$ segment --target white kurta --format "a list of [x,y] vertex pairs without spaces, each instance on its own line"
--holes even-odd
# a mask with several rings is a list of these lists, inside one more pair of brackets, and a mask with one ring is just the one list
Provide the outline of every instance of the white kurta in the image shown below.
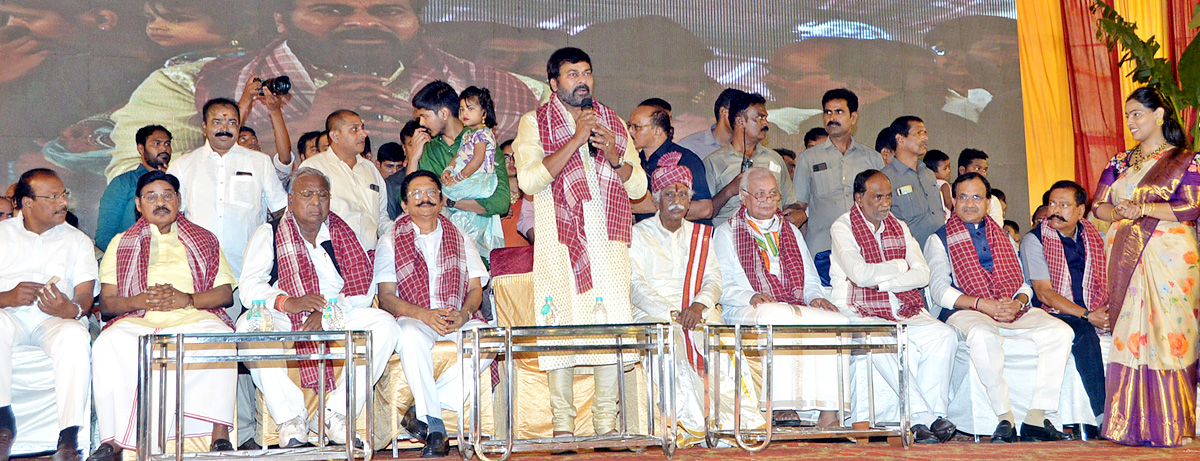
[[[601,192],[594,163],[585,144],[576,153],[583,161],[586,182],[593,199],[582,203],[587,241],[586,251],[590,258],[593,286],[588,292],[578,293],[567,247],[559,242],[554,199],[550,185],[556,178],[550,175],[542,160],[551,153],[545,152],[540,138],[536,110],[522,116],[513,146],[522,190],[534,195],[534,228],[538,243],[534,248],[534,298],[539,308],[548,297],[552,299],[554,313],[560,325],[617,324],[631,322],[629,246],[623,242],[608,240],[605,201],[638,199],[646,194],[648,180],[640,165],[639,157],[631,139],[627,139],[624,160],[633,170],[629,180],[623,183],[628,196],[608,197]],[[617,363],[616,354],[556,354],[539,356],[539,365],[544,371],[577,366],[607,365]],[[607,343],[603,339],[592,337],[573,341],[577,345],[594,345]],[[595,310],[598,297],[603,299],[607,316],[599,316]],[[574,130],[573,117],[566,115],[567,121]],[[546,319],[538,314],[540,325]]]
[[[863,287],[875,287],[887,293],[895,317],[902,307],[895,293],[920,288],[929,284],[929,268],[919,246],[906,225],[900,222],[906,244],[905,258],[873,264],[866,262],[862,250],[851,228],[849,211],[835,220],[830,229],[832,241],[830,278],[832,285],[831,301],[854,323],[890,323],[884,319],[874,317],[864,318],[848,303],[852,282]],[[945,416],[949,399],[949,387],[954,354],[957,348],[957,335],[953,329],[935,318],[926,310],[903,322],[909,325],[908,342],[910,349],[910,382],[916,385],[910,387],[911,414],[916,424],[931,424],[937,416]],[[894,392],[898,392],[899,361],[896,354],[874,354],[874,365]],[[882,246],[883,225],[871,233],[877,244]]]
[[[84,424],[88,417],[87,413],[91,375],[90,336],[85,321],[54,317],[42,311],[36,303],[0,309],[0,407],[12,404],[13,348],[22,344],[40,347],[53,361],[57,415],[60,429]],[[45,283],[53,277],[60,277],[54,287],[71,298],[77,285],[98,279],[98,267],[94,256],[92,239],[65,222],[38,235],[25,229],[23,217],[18,215],[0,223],[0,291],[9,291],[22,282]],[[100,284],[96,282],[93,294],[98,294]]]
[[316,168],[330,178],[330,210],[344,220],[354,231],[365,248],[374,248],[378,238],[391,222],[387,212],[387,191],[384,179],[373,162],[355,155],[356,163],[352,169],[334,153],[331,147],[305,160],[300,166]]
[[[839,312],[832,312],[816,308],[778,303],[762,303],[756,307],[750,305],[750,299],[758,292],[752,288],[739,259],[730,224],[726,222],[717,227],[714,233],[714,243],[724,282],[722,300],[724,321],[731,324],[820,325],[846,324],[850,321]],[[803,409],[836,410],[843,404],[838,400],[836,355],[827,353],[776,353],[772,381],[774,410]],[[807,304],[826,295],[802,234],[792,225],[774,217],[767,221],[755,221],[764,232],[792,232],[804,265],[804,297]],[[828,337],[807,336],[802,339],[781,337],[777,334],[779,343],[829,344]],[[782,272],[781,260],[776,253],[769,256],[770,273],[780,276]]]
[[271,157],[235,144],[225,155],[216,154],[206,142],[204,145],[178,158],[169,165],[168,172],[179,178],[182,201],[181,211],[194,223],[215,234],[225,252],[235,277],[240,275],[242,267],[242,252],[255,228],[266,221],[269,213],[286,207],[287,199]]
[[[318,278],[319,293],[327,298],[337,297],[344,314],[344,327],[349,330],[369,330],[372,334],[372,385],[381,377],[396,346],[399,334],[391,315],[381,310],[372,308],[376,288],[373,282],[365,294],[347,297],[339,295],[344,285],[344,281],[321,243],[331,240],[328,226],[323,223],[318,233],[316,246],[304,240],[304,245]],[[250,306],[254,300],[264,300],[273,315],[272,326],[275,331],[293,331],[290,319],[282,311],[274,310],[276,296],[286,294],[277,283],[270,284],[270,271],[274,262],[274,254],[271,250],[275,244],[271,224],[262,224],[252,235],[245,256],[245,265],[239,283],[239,294],[244,306]],[[281,424],[298,416],[307,416],[302,390],[288,375],[286,364],[281,362],[246,363],[254,383],[263,393],[268,411],[276,422]],[[238,352],[258,354],[290,354],[291,344],[277,343],[255,343],[256,347],[242,347]],[[340,414],[346,414],[344,377],[326,398],[328,408]],[[356,409],[365,403],[367,381],[360,378],[366,373],[363,365],[357,369]],[[248,311],[238,319],[236,326],[239,332],[248,331]]]
[[[678,313],[682,307],[683,286],[690,255],[691,237],[696,224],[685,220],[679,229],[671,233],[663,226],[658,215],[634,225],[630,256],[633,273],[632,293],[635,321],[649,323],[672,322],[672,313]],[[680,324],[673,324],[675,339],[673,359],[676,372],[674,376],[674,390],[676,398],[676,418],[685,433],[681,433],[679,443],[685,446],[703,442],[705,430],[705,391],[703,378],[693,368],[687,358],[683,334],[691,334],[695,345],[703,348],[703,333],[698,331],[684,332]],[[734,390],[732,360],[726,355],[721,355],[716,365],[720,367],[721,412],[720,419],[722,429],[733,429],[733,397],[742,398],[742,425],[754,429],[766,423],[757,408],[758,394],[748,387],[742,393]],[[722,324],[716,305],[721,295],[721,274],[714,250],[710,242],[700,290],[690,301],[705,305],[704,323]],[[651,377],[658,383],[658,372],[652,372]],[[749,368],[742,370],[749,377]],[[658,361],[652,361],[651,366],[657,366]]]
[[[1011,410],[1008,385],[1003,375],[1005,355],[1002,345],[1006,337],[1027,338],[1036,344],[1039,359],[1029,408],[1056,411],[1059,407],[1059,398],[1074,335],[1070,326],[1040,309],[1030,309],[1019,319],[1011,323],[1001,323],[984,313],[964,308],[954,314],[945,322],[957,330],[968,346],[971,361],[986,391],[995,413],[1000,416]],[[944,309],[952,309],[955,301],[964,294],[956,288],[952,266],[946,249],[936,232],[927,239],[924,253],[931,269],[930,297]],[[1031,295],[1032,291],[1026,281],[1014,296],[1021,294]],[[1009,245],[1016,245],[1011,239],[1003,239]]]

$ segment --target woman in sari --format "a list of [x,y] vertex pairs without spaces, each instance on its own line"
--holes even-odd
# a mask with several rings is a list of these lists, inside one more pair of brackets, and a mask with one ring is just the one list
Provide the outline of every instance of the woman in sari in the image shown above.
[[1138,146],[1113,158],[1102,175],[1096,192],[1095,217],[1113,223],[1107,235],[1109,300],[1108,313],[1113,322],[1113,347],[1110,352],[1106,380],[1107,400],[1103,436],[1125,445],[1174,446],[1188,444],[1195,433],[1196,422],[1197,292],[1196,281],[1200,276],[1195,222],[1200,215],[1200,171],[1196,154],[1184,147],[1187,143],[1171,101],[1153,88],[1140,88],[1131,94],[1125,104],[1126,124]]

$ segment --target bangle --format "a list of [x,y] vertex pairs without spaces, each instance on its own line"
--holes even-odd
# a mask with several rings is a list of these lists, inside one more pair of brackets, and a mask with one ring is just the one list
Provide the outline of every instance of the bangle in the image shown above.
[[973,308],[974,310],[978,310],[978,307],[980,298],[977,297],[974,303],[974,307]]
[[187,294],[187,303],[184,307],[184,308],[191,307],[195,307],[195,304],[193,294],[188,293],[190,294]]
[[1153,203],[1141,203],[1141,216],[1145,217],[1150,215],[1153,211]]
[[84,312],[82,306],[76,302],[72,301],[72,303],[77,309],[77,313],[74,318],[75,320],[79,320],[80,319],[84,316]]
[[277,311],[284,312],[282,307],[284,302],[290,298],[288,295],[283,294],[276,296],[274,307]]

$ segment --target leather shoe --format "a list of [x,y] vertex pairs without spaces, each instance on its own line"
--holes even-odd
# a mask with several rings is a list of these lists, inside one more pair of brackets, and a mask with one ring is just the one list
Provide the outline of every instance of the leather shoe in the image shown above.
[[255,439],[251,438],[237,448],[238,451],[252,451],[261,450],[262,448],[256,441]]
[[0,461],[8,461],[10,456],[14,436],[11,430],[4,429],[0,431]]
[[930,426],[930,430],[935,434],[936,434],[940,443],[946,443],[956,434],[956,426],[954,423],[943,417],[938,417]]
[[1013,443],[1017,441],[1017,433],[1012,423],[1006,420],[1002,420],[997,426],[990,439],[990,443]]
[[120,461],[122,455],[113,446],[108,443],[102,443],[85,461]]
[[418,420],[415,413],[415,405],[409,407],[402,418],[401,423],[402,427],[413,437],[422,442],[427,442],[428,434],[428,428],[425,422]]
[[924,424],[912,425],[910,430],[912,434],[914,443],[923,444],[937,444],[939,440],[938,436]]
[[1022,423],[1021,428],[1020,440],[1026,442],[1059,441],[1069,440],[1068,436],[1054,427],[1050,421],[1045,419],[1042,427],[1034,426],[1026,423]]
[[234,447],[231,442],[227,439],[217,439],[212,441],[210,448],[210,451],[214,452],[229,451],[234,451]]
[[447,456],[449,452],[449,448],[448,441],[445,434],[440,432],[436,432],[428,434],[426,444],[421,453],[421,458],[438,458]]
[[794,410],[774,410],[772,417],[772,424],[777,427],[801,427],[802,421]]

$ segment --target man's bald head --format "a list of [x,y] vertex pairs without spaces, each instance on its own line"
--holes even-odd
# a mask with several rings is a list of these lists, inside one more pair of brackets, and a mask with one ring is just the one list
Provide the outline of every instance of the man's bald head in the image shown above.
[[348,109],[340,109],[331,113],[327,118],[325,124],[325,132],[332,132],[341,128],[346,121],[352,118],[357,118],[361,119],[357,113]]

